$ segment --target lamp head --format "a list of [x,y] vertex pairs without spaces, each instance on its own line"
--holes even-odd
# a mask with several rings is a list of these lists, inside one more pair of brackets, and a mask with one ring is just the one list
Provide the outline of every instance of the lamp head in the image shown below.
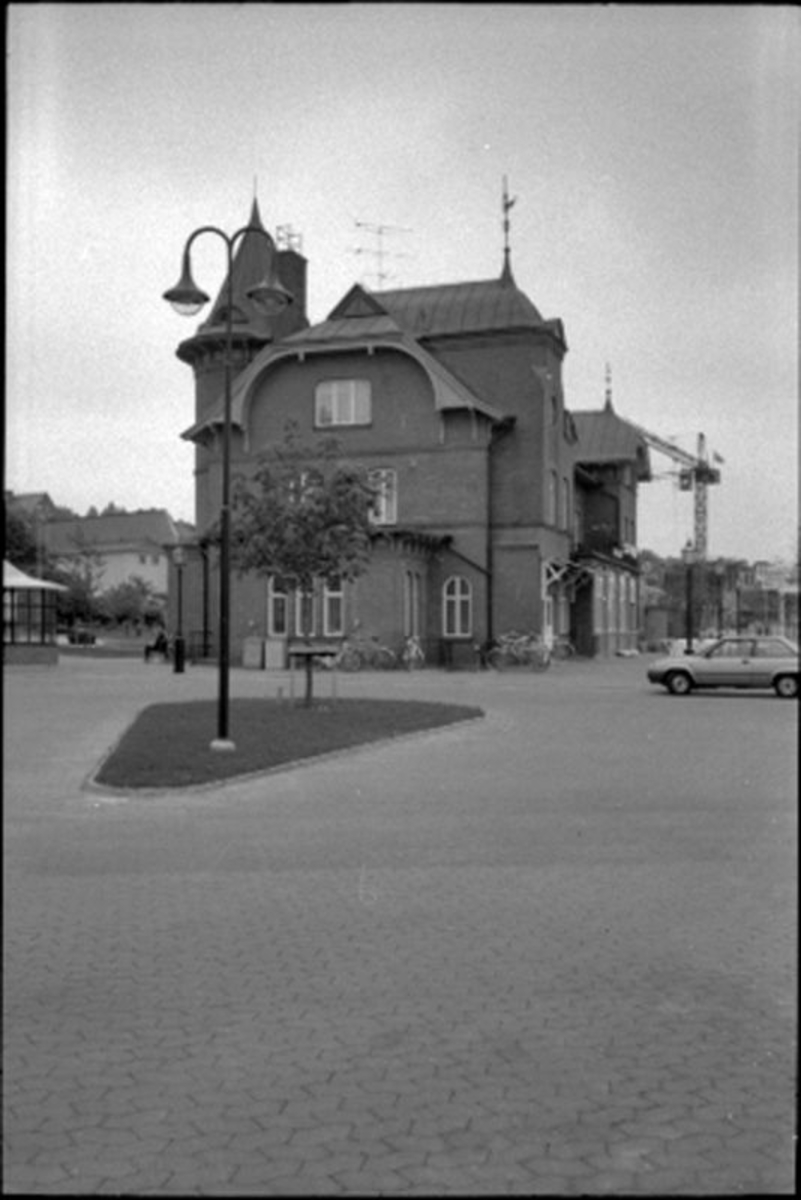
[[192,278],[188,248],[184,253],[181,277],[178,284],[163,294],[163,298],[167,300],[180,315],[195,316],[211,298],[197,286]]
[[283,285],[271,265],[266,277],[247,289],[245,294],[262,314],[270,316],[277,315],[294,302],[294,297]]

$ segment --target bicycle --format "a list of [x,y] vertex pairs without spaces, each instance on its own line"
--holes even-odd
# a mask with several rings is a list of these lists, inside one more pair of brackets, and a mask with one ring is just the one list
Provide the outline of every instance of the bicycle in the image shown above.
[[537,634],[521,634],[514,631],[499,636],[486,655],[488,665],[499,671],[512,667],[527,667],[532,670],[539,671],[547,669],[551,663],[551,651]]
[[558,636],[554,641],[551,652],[553,658],[560,660],[565,660],[575,656],[575,648],[569,638],[565,636]]
[[338,654],[330,660],[330,666],[347,672],[353,672],[365,669],[375,669],[388,670],[397,667],[397,657],[392,649],[378,642],[376,637],[370,639],[344,640]]
[[414,635],[410,635],[405,639],[401,655],[401,663],[408,670],[424,668],[425,664],[425,655],[418,637]]

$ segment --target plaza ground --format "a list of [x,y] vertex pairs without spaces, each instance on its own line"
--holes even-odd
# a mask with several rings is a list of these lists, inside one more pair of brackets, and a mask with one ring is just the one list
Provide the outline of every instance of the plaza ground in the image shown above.
[[[162,700],[214,697],[214,671],[72,657],[51,669],[10,669],[5,673],[4,1192],[180,1195],[793,1194],[796,1036],[796,706],[764,693],[670,697],[645,682],[646,659],[559,664],[543,675],[426,672],[340,676],[341,695],[424,699],[480,706],[485,719],[210,789],[129,797],[84,786],[139,709]],[[275,695],[286,675],[235,670],[233,695]]]

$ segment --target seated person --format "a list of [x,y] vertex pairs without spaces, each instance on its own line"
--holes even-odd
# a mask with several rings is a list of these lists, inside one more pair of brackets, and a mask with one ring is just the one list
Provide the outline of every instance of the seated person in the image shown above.
[[165,631],[160,628],[153,643],[145,646],[144,651],[145,662],[149,661],[151,654],[159,654],[166,662],[169,658],[169,643]]

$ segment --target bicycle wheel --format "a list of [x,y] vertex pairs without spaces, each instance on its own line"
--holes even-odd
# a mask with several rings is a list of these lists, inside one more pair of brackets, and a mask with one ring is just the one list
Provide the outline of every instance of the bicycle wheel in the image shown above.
[[385,670],[395,669],[397,662],[396,654],[389,647],[379,646],[376,653],[375,665],[378,669]]
[[531,656],[530,663],[531,669],[538,672],[546,670],[550,666],[551,660],[550,654],[546,648],[542,647],[532,647],[530,652]]
[[495,647],[489,651],[486,657],[487,665],[498,671],[504,670],[507,664],[506,655],[504,651],[499,647]]
[[362,666],[362,658],[358,650],[352,647],[346,647],[341,653],[336,663],[341,670],[349,672],[359,671]]
[[574,649],[571,642],[567,639],[560,639],[554,644],[552,652],[553,657],[562,660],[572,657],[574,653]]

